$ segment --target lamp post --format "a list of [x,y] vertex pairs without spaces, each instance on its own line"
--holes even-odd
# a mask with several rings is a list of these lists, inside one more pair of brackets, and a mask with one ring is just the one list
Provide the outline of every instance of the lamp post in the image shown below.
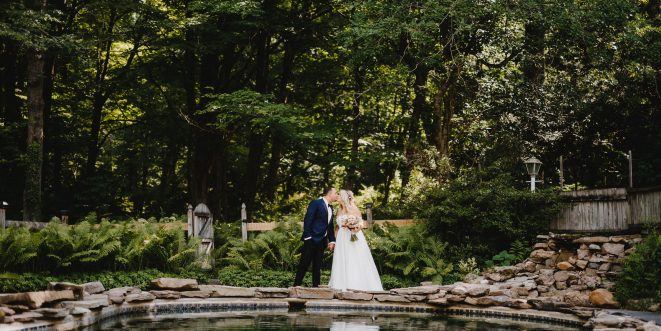
[[532,157],[524,161],[527,171],[531,178],[530,181],[530,189],[533,193],[535,191],[536,177],[539,172],[541,168],[542,162],[538,159],[534,157]]

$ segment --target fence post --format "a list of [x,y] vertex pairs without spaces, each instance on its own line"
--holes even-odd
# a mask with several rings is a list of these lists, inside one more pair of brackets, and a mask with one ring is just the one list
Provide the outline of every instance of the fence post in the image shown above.
[[561,155],[559,159],[560,167],[560,172],[559,177],[560,185],[561,189],[564,189],[564,171],[563,156]]
[[368,225],[371,228],[373,225],[373,220],[372,211],[373,203],[366,203],[366,214]]
[[6,209],[8,205],[8,203],[4,201],[3,200],[0,204],[0,229],[2,230],[6,229]]
[[191,237],[194,235],[193,222],[193,208],[191,204],[188,204],[187,207],[187,228],[188,236]]
[[242,203],[241,208],[241,225],[242,241],[245,242],[247,241],[247,214],[246,207],[245,203]]
[[61,220],[63,224],[68,224],[68,220],[69,214],[68,210],[60,210]]
[[629,187],[632,188],[633,188],[633,180],[632,161],[632,152],[633,151],[629,150],[628,158],[629,170]]

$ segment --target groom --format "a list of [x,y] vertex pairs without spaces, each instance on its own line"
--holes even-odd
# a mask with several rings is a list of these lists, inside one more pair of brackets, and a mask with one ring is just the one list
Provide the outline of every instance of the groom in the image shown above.
[[313,266],[312,275],[312,287],[319,287],[320,282],[321,266],[324,251],[324,247],[328,241],[327,248],[332,252],[335,245],[335,234],[332,220],[333,212],[330,203],[338,200],[339,196],[334,188],[329,187],[324,189],[322,198],[312,201],[308,206],[304,221],[302,239],[304,242],[294,284],[294,286],[300,286],[311,262]]

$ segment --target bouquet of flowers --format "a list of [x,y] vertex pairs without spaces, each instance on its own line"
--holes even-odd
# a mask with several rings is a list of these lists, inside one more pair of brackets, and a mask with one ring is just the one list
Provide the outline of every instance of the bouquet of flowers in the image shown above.
[[358,240],[358,238],[356,234],[361,228],[361,219],[353,215],[348,215],[345,219],[343,225],[351,231],[351,239],[349,239],[353,242],[357,240]]

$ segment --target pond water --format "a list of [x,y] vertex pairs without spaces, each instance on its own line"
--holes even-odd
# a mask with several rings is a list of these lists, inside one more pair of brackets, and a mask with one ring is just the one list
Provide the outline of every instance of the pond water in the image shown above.
[[346,312],[330,311],[298,312],[276,311],[230,311],[218,313],[184,313],[136,317],[122,317],[105,321],[87,330],[168,330],[172,331],[215,330],[330,330],[334,331],[355,330],[413,330],[417,331],[434,330],[576,330],[579,329],[557,325],[507,319],[485,318],[451,317],[439,315],[418,313]]

